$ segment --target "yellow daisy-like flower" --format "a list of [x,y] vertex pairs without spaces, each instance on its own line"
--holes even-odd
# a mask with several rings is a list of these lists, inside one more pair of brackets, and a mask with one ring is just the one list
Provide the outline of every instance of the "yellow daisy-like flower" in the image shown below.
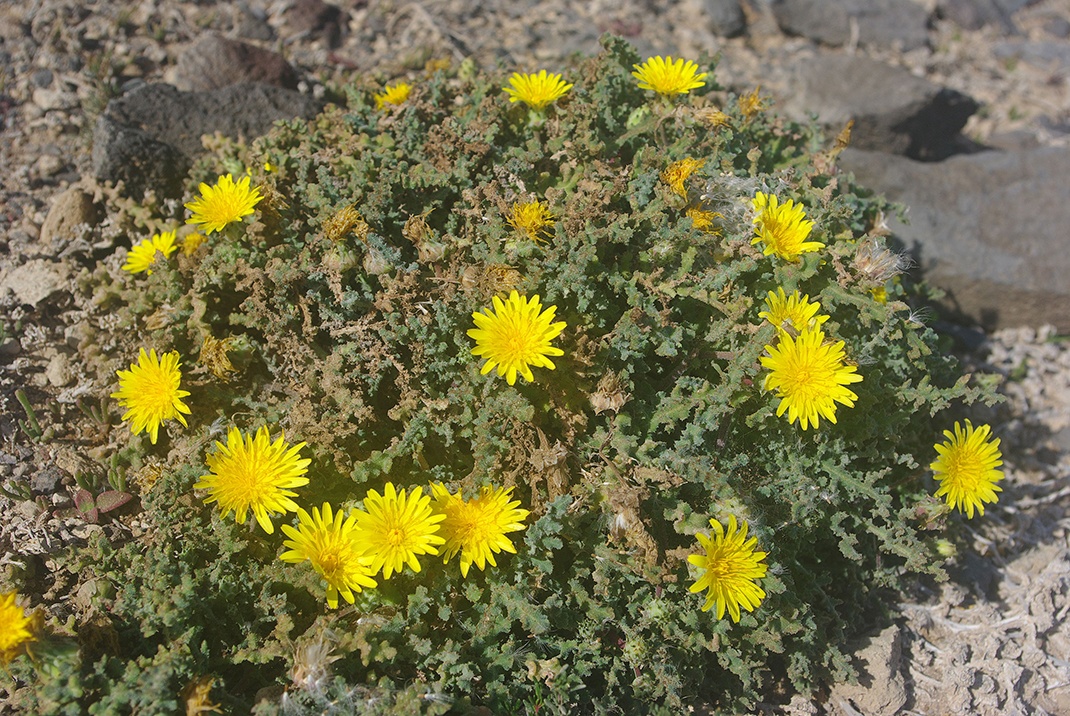
[[756,550],[757,537],[747,538],[748,525],[745,520],[738,528],[736,516],[730,515],[727,530],[717,519],[711,518],[709,522],[714,531],[710,536],[699,532],[696,537],[705,553],[688,556],[688,562],[699,568],[702,572],[696,582],[688,588],[693,594],[706,590],[706,601],[701,610],[707,611],[716,606],[716,615],[719,620],[727,611],[734,622],[739,623],[742,608],[749,612],[757,608],[766,595],[757,581],[766,576],[767,566],[762,562],[768,553]]
[[983,516],[985,503],[995,503],[998,499],[995,493],[1002,490],[996,483],[1003,479],[1004,473],[996,468],[1002,465],[999,438],[991,439],[991,428],[987,424],[974,428],[967,419],[965,430],[956,420],[953,433],[948,430],[943,431],[947,439],[944,443],[933,445],[939,456],[930,466],[941,485],[934,496],[944,498],[949,506],[966,513],[968,518],[972,518],[975,509]]
[[131,365],[129,370],[118,370],[119,390],[109,395],[127,409],[121,420],[131,420],[131,430],[135,435],[147,430],[151,443],[156,445],[160,424],[166,419],[176,419],[184,426],[188,425],[184,415],[190,413],[189,407],[181,400],[191,393],[180,389],[181,374],[178,352],[173,351],[158,357],[154,348],[148,353],[142,348],[137,362]]
[[689,157],[671,163],[660,175],[661,181],[670,187],[673,192],[686,199],[688,193],[686,183],[691,175],[705,164],[705,160],[697,160]]
[[207,456],[206,461],[210,474],[202,475],[193,488],[209,490],[210,495],[203,500],[207,505],[216,501],[224,519],[233,510],[237,523],[245,524],[249,510],[266,533],[271,534],[275,531],[268,513],[296,512],[299,508],[291,498],[297,495],[291,488],[307,485],[310,481],[305,475],[311,460],[300,458],[300,449],[305,446],[304,441],[290,447],[281,436],[272,443],[266,427],[261,427],[254,436],[243,435],[235,426],[228,431],[226,446],[216,440],[216,452]]
[[478,343],[471,353],[487,358],[480,371],[483,376],[496,367],[498,376],[505,376],[509,385],[514,385],[518,371],[530,383],[534,378],[529,365],[554,369],[556,365],[547,357],[565,355],[562,350],[550,345],[550,341],[557,337],[567,327],[565,322],[553,322],[557,306],[549,306],[543,311],[538,294],[529,299],[520,295],[514,289],[504,303],[497,295],[492,299],[493,311],[472,313],[476,328],[467,331],[467,335]]
[[7,666],[23,650],[28,643],[35,640],[33,629],[34,619],[32,615],[27,615],[26,611],[15,603],[17,594],[14,590],[0,595],[0,664]]
[[228,225],[253,213],[256,205],[263,199],[259,187],[250,187],[250,176],[244,176],[236,183],[230,173],[220,176],[213,187],[203,183],[199,185],[200,197],[184,205],[193,214],[186,223],[201,225],[205,234],[221,231]]
[[523,233],[536,242],[544,241],[539,235],[540,232],[550,233],[555,223],[554,218],[547,204],[537,200],[528,202],[513,202],[507,221],[515,229]]
[[401,105],[407,100],[413,87],[409,84],[404,82],[399,82],[395,84],[386,86],[383,92],[375,95],[376,106],[380,111],[387,105]]
[[855,366],[845,364],[844,342],[825,343],[825,335],[819,328],[805,327],[796,338],[782,330],[779,335],[779,346],[764,346],[769,355],[760,358],[762,365],[770,370],[764,384],[765,390],[775,390],[781,399],[776,414],[780,417],[787,410],[789,422],[799,421],[803,431],[811,425],[818,428],[821,415],[836,424],[836,401],[851,408],[858,396],[845,386],[862,380]]
[[756,236],[751,242],[753,246],[764,242],[763,254],[767,256],[774,254],[786,260],[795,260],[800,254],[817,251],[826,245],[815,241],[806,241],[813,227],[813,221],[806,219],[803,207],[790,200],[781,205],[775,195],[757,192],[751,203],[756,214],[754,220]]
[[789,297],[781,286],[774,292],[769,290],[765,305],[765,310],[759,313],[759,317],[764,318],[777,328],[783,328],[785,323],[789,324],[797,331],[807,328],[819,327],[824,323],[829,320],[830,316],[817,313],[821,308],[820,303],[816,301],[811,303],[808,295],[801,295],[796,289]]
[[324,502],[321,511],[313,506],[311,515],[302,508],[297,508],[299,523],[296,529],[288,525],[282,525],[281,530],[288,538],[282,543],[290,550],[280,555],[280,560],[291,563],[298,563],[309,560],[314,568],[327,582],[326,596],[329,607],[338,608],[339,594],[350,604],[354,603],[353,592],[360,592],[364,587],[375,588],[377,583],[372,577],[375,571],[371,568],[372,558],[366,555],[358,540],[355,526],[359,512],[354,511],[343,521],[343,512],[332,513],[331,504]]
[[156,234],[150,238],[140,241],[131,248],[122,269],[132,274],[144,272],[150,275],[154,272],[151,267],[160,255],[165,261],[178,249],[175,244],[176,236],[175,230]]
[[562,75],[557,73],[548,73],[544,69],[535,74],[519,73],[514,72],[509,79],[510,86],[501,88],[510,96],[509,102],[514,103],[521,100],[534,110],[542,110],[566,94],[574,86],[562,80]]
[[438,533],[445,515],[434,513],[430,504],[431,498],[422,494],[421,487],[414,487],[407,495],[405,490],[397,491],[391,482],[387,482],[382,496],[372,488],[364,501],[364,511],[357,512],[356,538],[366,554],[372,558],[370,568],[372,575],[382,569],[384,579],[388,579],[396,572],[400,573],[406,564],[415,572],[420,572],[421,568],[417,557],[424,554],[439,555],[436,545],[441,545],[446,541]]
[[653,91],[666,97],[678,94],[684,94],[705,85],[704,79],[708,73],[698,73],[698,66],[695,62],[667,57],[655,56],[648,59],[640,65],[633,65],[635,71],[631,73],[639,82],[639,88]]
[[444,564],[460,551],[460,566],[462,577],[466,577],[473,562],[482,571],[487,563],[497,567],[494,554],[504,551],[515,554],[516,550],[507,533],[525,529],[523,522],[530,512],[519,508],[520,501],[510,501],[512,488],[502,488],[482,487],[478,498],[466,501],[459,494],[453,495],[441,484],[433,484],[432,488],[436,511],[446,516],[441,525],[444,538]]

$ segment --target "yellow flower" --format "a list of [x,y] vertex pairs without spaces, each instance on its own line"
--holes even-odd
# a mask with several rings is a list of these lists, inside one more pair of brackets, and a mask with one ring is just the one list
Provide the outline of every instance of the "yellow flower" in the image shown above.
[[403,82],[399,82],[395,84],[386,86],[382,93],[375,95],[376,107],[381,111],[385,105],[402,105],[408,98],[412,88],[410,84]]
[[694,594],[706,590],[706,601],[701,610],[707,611],[716,606],[716,615],[719,620],[727,611],[734,622],[739,623],[742,608],[749,612],[757,608],[765,596],[765,591],[758,585],[758,580],[766,576],[768,566],[762,563],[768,553],[756,550],[757,537],[747,538],[748,525],[744,520],[741,528],[737,528],[736,516],[730,515],[727,530],[717,519],[711,518],[709,522],[714,532],[709,536],[699,532],[696,536],[705,554],[688,555],[688,562],[703,571],[689,590]]
[[309,560],[313,567],[327,582],[326,596],[329,607],[338,608],[339,594],[350,604],[354,603],[353,591],[360,592],[365,587],[374,588],[378,584],[371,577],[375,572],[371,568],[372,558],[365,555],[357,537],[356,524],[358,512],[353,510],[344,521],[341,510],[334,514],[329,503],[324,502],[321,511],[313,506],[311,516],[302,507],[297,510],[299,521],[297,529],[285,524],[280,528],[288,538],[282,544],[290,549],[279,556],[282,561],[293,563]]
[[474,339],[477,345],[471,353],[487,358],[480,372],[483,376],[497,366],[497,376],[505,376],[509,385],[514,385],[518,371],[527,381],[532,382],[534,378],[529,366],[556,368],[548,356],[564,356],[563,350],[550,346],[550,341],[558,336],[566,326],[565,322],[552,322],[556,311],[556,306],[550,306],[543,312],[538,294],[529,299],[520,295],[514,289],[504,303],[497,295],[492,300],[494,310],[472,313],[476,328],[467,331],[468,336]]
[[549,73],[545,70],[541,70],[538,74],[513,73],[509,80],[511,86],[501,88],[509,94],[511,104],[521,100],[534,110],[542,110],[549,105],[567,93],[574,86],[563,81],[561,74]]
[[159,255],[166,261],[178,248],[175,244],[176,236],[175,230],[161,233],[155,234],[149,239],[145,239],[139,242],[131,248],[122,269],[132,274],[147,272],[150,276],[153,272],[151,267]]
[[261,427],[254,436],[245,436],[235,427],[231,427],[228,433],[226,446],[216,440],[216,452],[207,456],[206,461],[210,474],[202,475],[193,488],[209,490],[209,496],[204,499],[206,505],[216,501],[224,519],[233,510],[237,523],[244,524],[250,510],[266,533],[271,534],[275,531],[268,513],[284,513],[298,511],[298,506],[290,498],[297,495],[290,489],[306,485],[310,482],[305,476],[310,460],[301,458],[299,453],[305,442],[290,447],[281,436],[272,444],[267,427]]
[[775,195],[758,192],[752,201],[753,208],[757,215],[754,219],[756,236],[752,241],[752,246],[764,242],[763,254],[767,256],[774,254],[786,260],[795,260],[801,253],[814,252],[826,246],[818,241],[805,241],[813,227],[813,222],[806,219],[803,207],[790,200],[781,205]]
[[807,328],[819,327],[828,320],[830,316],[817,313],[821,307],[819,302],[810,303],[808,294],[800,296],[798,289],[788,297],[781,286],[776,293],[769,291],[766,301],[766,309],[759,313],[759,317],[767,319],[774,326],[783,329],[785,323],[789,324],[797,331]]
[[540,231],[550,233],[555,222],[549,208],[545,203],[536,200],[529,202],[513,202],[507,221],[515,229],[525,234],[531,239],[537,242],[544,241],[539,235]]
[[201,225],[205,234],[221,231],[228,225],[238,221],[254,212],[254,208],[263,198],[258,187],[250,187],[250,177],[246,176],[235,182],[229,173],[220,177],[213,187],[203,183],[199,184],[200,197],[184,205],[193,214],[187,223]]
[[686,183],[690,176],[705,164],[705,160],[697,160],[689,157],[671,163],[660,175],[661,181],[670,187],[673,192],[686,199],[688,193]]
[[804,327],[796,338],[781,330],[778,346],[765,345],[769,355],[760,358],[762,365],[770,370],[764,384],[765,390],[775,390],[781,399],[776,414],[780,417],[787,410],[789,422],[799,421],[803,431],[811,425],[818,428],[821,415],[836,424],[836,401],[852,408],[857,395],[844,386],[862,381],[855,365],[845,365],[844,341],[825,344],[825,334],[818,328]]
[[192,256],[201,245],[207,240],[207,236],[204,234],[199,232],[195,232],[183,238],[182,247],[182,251],[185,256]]
[[426,554],[439,555],[436,545],[442,545],[446,541],[437,534],[446,515],[434,514],[430,505],[431,498],[422,494],[421,488],[415,487],[407,496],[405,490],[397,492],[392,483],[387,482],[383,496],[371,489],[364,501],[364,511],[357,513],[356,536],[365,553],[371,557],[370,573],[374,574],[382,568],[384,579],[389,579],[395,571],[400,573],[406,564],[415,572],[422,570],[416,556]]
[[435,499],[436,511],[446,516],[441,525],[444,544],[444,562],[448,562],[456,553],[461,552],[460,567],[463,578],[467,576],[470,566],[474,563],[480,570],[484,570],[486,563],[497,567],[494,554],[504,551],[515,554],[515,547],[506,534],[524,529],[523,521],[529,515],[529,511],[517,508],[521,502],[509,500],[513,488],[500,488],[482,487],[479,497],[465,502],[460,494],[453,495],[441,484],[434,484],[431,489]]
[[160,425],[166,419],[176,419],[184,426],[188,425],[183,413],[189,414],[190,410],[181,400],[190,393],[179,388],[181,379],[179,355],[175,350],[158,357],[153,348],[148,354],[142,347],[137,363],[131,364],[130,370],[118,370],[119,390],[109,396],[117,399],[121,407],[127,408],[121,419],[125,421],[131,418],[131,430],[135,435],[147,430],[152,444],[156,444]]
[[28,643],[35,640],[33,629],[34,619],[32,615],[27,615],[24,609],[15,603],[17,594],[14,590],[0,595],[0,664],[7,666],[23,650]]
[[965,512],[968,518],[972,518],[975,509],[983,516],[985,503],[994,503],[998,500],[995,493],[1002,490],[996,483],[1003,479],[1004,473],[996,468],[1002,465],[999,438],[991,439],[991,429],[989,425],[982,425],[975,429],[968,419],[964,430],[956,420],[953,433],[945,429],[946,442],[933,445],[939,456],[930,466],[940,484],[936,497],[943,496],[950,507]]
[[654,91],[665,97],[677,94],[684,94],[705,85],[704,79],[708,73],[698,74],[698,66],[695,62],[667,57],[656,56],[647,59],[642,65],[633,65],[635,70],[631,74],[639,80],[639,88]]
[[685,215],[691,219],[694,228],[705,233],[715,234],[719,235],[721,232],[721,227],[715,221],[719,219],[723,220],[724,216],[719,212],[703,209],[699,206],[691,206],[686,209]]

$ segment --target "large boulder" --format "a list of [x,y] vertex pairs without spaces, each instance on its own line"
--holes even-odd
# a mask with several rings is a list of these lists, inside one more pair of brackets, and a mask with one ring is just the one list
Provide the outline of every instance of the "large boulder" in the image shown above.
[[785,112],[800,119],[816,115],[819,121],[835,133],[853,118],[852,145],[857,148],[905,155],[915,159],[932,160],[945,158],[961,150],[962,140],[960,131],[979,106],[972,98],[913,75],[906,71],[866,57],[829,53],[819,55],[797,68],[794,94],[783,104]]
[[323,102],[295,91],[263,84],[238,84],[204,92],[184,92],[171,85],[162,83],[145,85],[109,103],[94,129],[92,161],[96,179],[107,182],[123,182],[128,195],[138,198],[149,188],[164,196],[177,197],[181,195],[184,180],[194,158],[203,152],[201,136],[217,132],[229,137],[251,139],[266,133],[277,120],[314,117],[322,108]]
[[775,0],[771,7],[781,29],[787,33],[803,36],[827,45],[842,46],[854,43],[911,50],[927,45],[929,16],[923,7],[912,0]]
[[1066,249],[1066,229],[1070,222],[1070,148],[1046,147],[1021,151],[991,151],[953,157],[940,163],[923,163],[901,157],[849,149],[840,156],[840,167],[865,185],[908,207],[907,224],[891,217],[888,224],[894,235],[914,256],[927,280],[947,292],[946,306],[956,317],[970,319],[988,329],[1019,325],[1053,324],[1062,334],[1070,331],[1070,253]]

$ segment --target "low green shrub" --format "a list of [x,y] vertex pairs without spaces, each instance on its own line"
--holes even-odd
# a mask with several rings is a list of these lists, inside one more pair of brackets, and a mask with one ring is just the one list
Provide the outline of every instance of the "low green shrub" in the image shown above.
[[[987,382],[964,376],[932,331],[913,317],[913,291],[897,277],[902,259],[886,248],[882,216],[895,209],[834,169],[842,144],[765,111],[758,95],[732,98],[712,81],[670,98],[640,88],[631,70],[641,60],[626,42],[607,36],[603,52],[566,73],[574,87],[540,110],[507,100],[500,77],[440,65],[407,80],[408,95],[361,76],[315,120],[285,122],[249,145],[224,141],[195,167],[190,186],[247,171],[263,196],[251,220],[155,254],[150,273],[123,272],[123,251],[83,275],[81,285],[96,307],[95,330],[80,346],[83,360],[109,394],[143,348],[180,355],[188,427],[167,419],[155,444],[125,424],[108,428],[113,451],[128,456],[141,509],[122,513],[134,536],[116,544],[99,537],[59,558],[78,581],[108,584],[68,627],[78,644],[12,665],[31,687],[18,693],[32,708],[60,713],[164,713],[191,703],[259,713],[434,713],[486,706],[493,713],[678,713],[691,706],[736,713],[853,674],[844,642],[881,616],[908,574],[943,575],[941,515],[928,466],[949,410],[994,396]],[[529,514],[496,564],[461,575],[457,562],[430,556],[331,610],[320,578],[308,565],[280,562],[285,536],[223,516],[193,488],[230,427],[284,434],[311,462],[293,500],[306,510],[326,502],[349,511],[387,483],[428,493],[436,482],[470,498],[485,486],[506,486]],[[532,360],[533,380],[481,373],[472,317],[512,291],[556,307],[553,370]],[[707,595],[688,590],[704,574],[687,556],[703,554],[695,535],[711,535],[710,519],[745,522],[757,543],[736,553],[765,552],[756,609],[702,611]],[[822,375],[784,374],[812,396],[779,394],[766,384],[774,356],[821,332],[814,349],[830,354]],[[188,213],[162,200],[149,208],[114,202],[111,220],[136,241],[180,227]],[[821,302],[817,314],[776,326],[760,314],[778,288]],[[779,237],[819,245],[797,255],[762,252]]]

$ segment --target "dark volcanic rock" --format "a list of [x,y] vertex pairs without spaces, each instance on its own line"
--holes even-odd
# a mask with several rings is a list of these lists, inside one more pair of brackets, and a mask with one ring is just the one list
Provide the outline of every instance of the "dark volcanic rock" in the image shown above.
[[908,72],[865,57],[823,53],[798,69],[795,95],[784,106],[786,111],[800,118],[815,114],[821,122],[836,132],[850,119],[855,119],[851,146],[862,149],[888,152],[925,160],[942,159],[961,150],[962,140],[959,133],[968,119],[978,108],[978,102],[956,91],[944,88]]
[[928,41],[928,14],[919,4],[910,0],[774,0],[772,8],[778,24],[787,33],[803,36],[828,45],[843,46],[855,41],[863,45],[895,46],[907,51],[925,46]]
[[745,16],[738,0],[705,0],[703,6],[709,18],[709,27],[714,34],[721,37],[734,37],[743,33],[746,28]]
[[164,195],[175,197],[181,195],[183,182],[193,159],[202,152],[201,135],[217,132],[230,137],[251,139],[267,132],[275,121],[282,119],[311,118],[323,108],[320,101],[294,91],[261,84],[240,84],[205,92],[183,92],[168,84],[148,84],[110,102],[94,129],[93,170],[99,180],[109,182],[124,181],[127,195],[138,197],[147,189],[154,189]]
[[342,39],[348,33],[349,14],[338,7],[320,0],[294,0],[288,6],[283,16],[286,27],[290,34],[298,36],[306,36],[324,40],[330,48],[338,47]]
[[241,83],[261,83],[289,89],[296,89],[298,85],[298,75],[294,69],[280,54],[243,42],[210,34],[202,37],[179,56],[172,79],[177,88],[188,91],[206,91]]
[[1070,223],[1070,187],[1064,179],[1070,174],[1070,149],[1050,147],[1018,152],[993,151],[957,156],[940,163],[922,163],[899,157],[848,149],[841,155],[840,168],[854,173],[859,182],[909,207],[907,225],[893,219],[889,223],[894,235],[914,254],[927,280],[947,291],[947,306],[954,312],[977,322],[988,329],[1019,325],[1053,324],[1062,334],[1070,331],[1070,252],[1066,252],[1066,228]]

